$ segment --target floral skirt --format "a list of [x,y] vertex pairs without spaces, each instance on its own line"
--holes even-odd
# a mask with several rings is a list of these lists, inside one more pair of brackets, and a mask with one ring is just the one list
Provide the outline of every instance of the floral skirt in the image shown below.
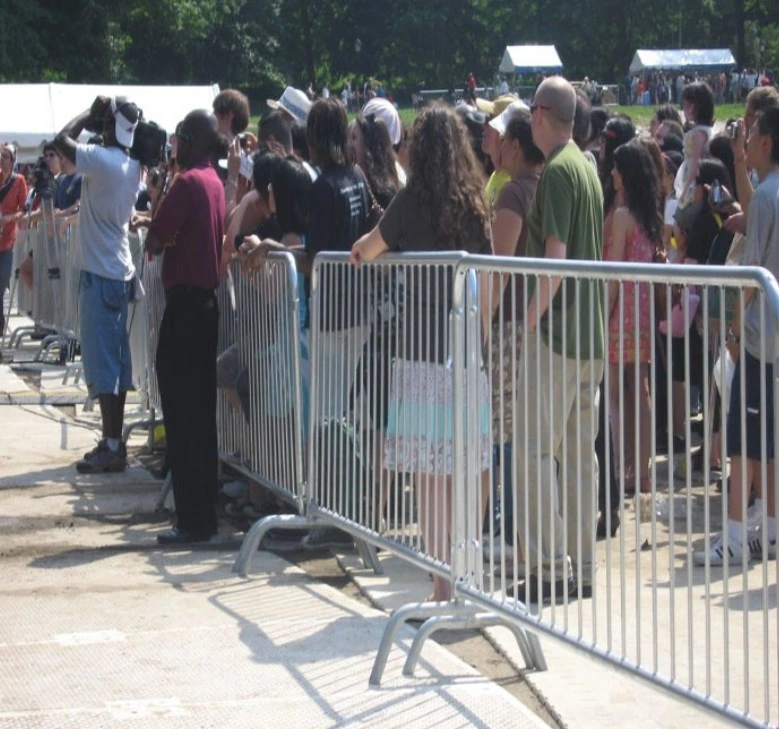
[[[385,442],[385,464],[388,469],[406,473],[425,473],[439,475],[453,475],[453,439],[454,421],[453,392],[454,386],[452,369],[442,364],[396,360],[392,363],[388,412],[388,421]],[[489,386],[486,374],[482,371],[479,375],[478,409],[475,413],[468,412],[467,407],[463,407],[466,443],[477,442],[478,456],[482,470],[487,470],[490,462]]]

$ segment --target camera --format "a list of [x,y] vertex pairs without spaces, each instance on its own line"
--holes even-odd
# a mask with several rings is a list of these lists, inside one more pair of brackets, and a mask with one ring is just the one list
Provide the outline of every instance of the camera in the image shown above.
[[166,159],[167,141],[168,136],[166,131],[153,122],[147,122],[141,117],[137,125],[130,154],[131,157],[139,161],[145,167],[155,167],[162,161]]
[[739,125],[737,121],[732,121],[726,125],[726,131],[727,134],[730,139],[736,139],[739,135]]
[[42,196],[53,192],[54,182],[54,178],[43,156],[40,156],[33,167],[32,173],[33,179],[33,186],[36,193]]
[[718,206],[722,204],[723,200],[723,196],[721,183],[715,179],[711,186],[711,201],[714,206]]

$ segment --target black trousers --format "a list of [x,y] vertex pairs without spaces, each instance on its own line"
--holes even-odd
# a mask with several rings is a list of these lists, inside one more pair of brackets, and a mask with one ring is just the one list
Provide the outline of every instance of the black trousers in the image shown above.
[[218,467],[216,411],[216,358],[219,312],[214,292],[192,287],[177,287],[169,293],[161,325],[156,358],[157,371],[167,438],[168,460],[172,476],[178,527],[197,535],[212,535],[217,529],[216,510]]

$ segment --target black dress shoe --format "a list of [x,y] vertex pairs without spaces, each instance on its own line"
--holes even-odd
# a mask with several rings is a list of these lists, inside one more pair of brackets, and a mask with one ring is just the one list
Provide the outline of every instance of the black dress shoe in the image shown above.
[[161,545],[174,545],[198,543],[208,542],[214,534],[203,534],[195,533],[174,527],[172,529],[157,535],[157,542]]
[[569,599],[575,599],[577,592],[577,584],[572,574],[567,580],[558,580],[553,583],[546,581],[541,581],[541,593],[539,597],[537,577],[533,576],[517,584],[517,596],[519,600],[526,605],[542,603],[547,604],[551,603],[553,596],[556,603],[560,603],[564,601],[564,597],[567,593]]

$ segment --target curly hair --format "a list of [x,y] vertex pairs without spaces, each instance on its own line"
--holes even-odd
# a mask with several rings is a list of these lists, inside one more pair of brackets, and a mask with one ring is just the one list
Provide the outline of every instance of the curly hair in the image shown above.
[[386,207],[400,188],[394,153],[388,129],[381,119],[369,113],[366,117],[358,116],[355,122],[361,131],[365,156],[365,167],[364,171],[372,192],[382,206]]
[[430,214],[437,248],[448,250],[464,249],[473,242],[474,230],[482,229],[486,232],[489,228],[489,213],[483,194],[484,180],[471,147],[466,127],[454,111],[439,102],[426,108],[415,120],[410,151],[411,174],[408,187]]
[[621,176],[624,190],[626,207],[644,229],[653,243],[659,245],[662,240],[664,219],[661,205],[660,180],[657,173],[656,164],[648,147],[637,140],[619,146],[614,154],[614,167]]

